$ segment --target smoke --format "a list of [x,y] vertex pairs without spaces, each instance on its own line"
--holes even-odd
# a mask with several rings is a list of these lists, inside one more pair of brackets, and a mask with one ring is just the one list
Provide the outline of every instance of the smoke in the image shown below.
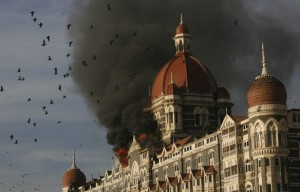
[[[268,71],[280,79],[287,85],[289,81],[289,75],[293,70],[299,59],[299,41],[296,37],[300,35],[290,18],[294,14],[281,7],[287,2],[269,1],[269,4],[263,4],[258,1],[245,1],[233,0],[229,2],[205,0],[197,1],[166,0],[162,1],[149,1],[131,0],[125,1],[111,0],[107,1],[97,0],[82,1],[76,0],[73,12],[70,14],[69,21],[72,25],[68,33],[70,39],[74,41],[72,57],[72,77],[81,93],[98,118],[100,124],[107,128],[107,139],[109,144],[113,145],[116,152],[121,146],[126,148],[134,133],[141,134],[151,132],[154,127],[150,117],[143,119],[142,110],[148,94],[148,87],[152,85],[155,76],[161,67],[174,56],[175,52],[174,44],[172,40],[181,13],[183,13],[183,19],[192,36],[192,54],[204,63],[213,74],[219,86],[224,86],[230,91],[232,99],[237,105],[237,111],[241,112],[246,110],[246,92],[250,84],[261,71],[261,41],[265,42]],[[260,6],[269,10],[261,11]]]

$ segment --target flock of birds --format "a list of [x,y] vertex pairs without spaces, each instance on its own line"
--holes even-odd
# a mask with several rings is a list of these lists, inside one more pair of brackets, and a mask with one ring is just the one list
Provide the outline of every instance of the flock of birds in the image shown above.
[[[7,190],[10,191],[15,191],[19,190],[20,192],[24,192],[22,186],[26,183],[25,177],[29,177],[27,176],[31,174],[26,172],[26,173],[21,174],[22,181],[18,182],[14,185],[9,187]],[[46,26],[43,22],[40,22],[36,15],[36,11],[31,11],[30,16],[34,24],[37,24],[38,28],[42,28]],[[22,139],[18,139],[16,133],[11,133],[8,137],[9,141],[11,141],[13,145],[18,145],[22,143]],[[54,99],[49,99],[48,103],[41,107],[44,115],[49,115],[48,107],[55,104]],[[41,41],[40,46],[45,47],[51,44],[52,36],[48,35]],[[33,127],[38,127],[38,123],[34,117],[30,117],[26,120],[26,124],[30,125]],[[28,77],[22,75],[23,68],[17,68],[16,73],[17,71],[17,81],[25,81],[25,77]],[[67,72],[61,73],[63,78],[67,78],[70,77],[70,71],[72,70],[72,66],[68,64],[67,68]],[[118,38],[119,34],[115,34],[114,38],[108,42],[108,45],[112,46],[114,41]],[[53,71],[53,75],[59,75],[59,68],[54,66]],[[42,186],[37,185],[32,188],[32,191],[40,191]],[[86,67],[90,64],[84,59],[81,63],[82,67]],[[6,87],[4,85],[0,85],[0,93],[6,91]],[[57,87],[58,92],[63,92],[63,87],[61,83]],[[75,42],[73,40],[67,42],[68,47],[71,48]],[[72,24],[70,23],[65,26],[67,31],[72,29]],[[37,136],[31,139],[33,143],[38,143],[39,140]],[[97,59],[97,55],[92,55],[91,59],[94,63]],[[87,27],[92,31],[95,27],[94,23]],[[47,60],[49,62],[53,61],[53,57],[49,54]],[[31,102],[35,99],[29,97],[25,100],[28,102]],[[92,97],[94,96],[94,91],[90,91],[88,94]],[[113,89],[118,92],[119,86],[117,84]],[[137,30],[135,30],[131,36],[137,36]],[[67,53],[64,57],[69,58],[71,55],[71,53]],[[111,11],[111,5],[107,4],[108,11]],[[61,124],[63,120],[57,120],[56,124]],[[97,103],[101,103],[99,98],[94,101]],[[61,98],[65,99],[68,97],[64,94]],[[13,163],[9,163],[9,167],[13,167]],[[129,75],[128,74],[129,78],[133,78],[133,75]],[[10,151],[6,151],[7,154],[10,154]],[[62,155],[67,156],[67,152]],[[61,169],[58,165],[56,169]],[[0,181],[0,186],[4,184]],[[80,143],[79,146],[83,146]]]

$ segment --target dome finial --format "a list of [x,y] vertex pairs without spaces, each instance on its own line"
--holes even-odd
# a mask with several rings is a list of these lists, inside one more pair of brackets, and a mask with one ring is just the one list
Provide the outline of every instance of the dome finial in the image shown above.
[[265,53],[264,44],[262,41],[262,71],[261,76],[265,76],[268,75],[266,67]]
[[181,12],[180,23],[183,23],[183,17]]
[[75,149],[73,149],[73,159],[71,169],[77,169],[76,163],[75,160],[76,160],[75,155]]

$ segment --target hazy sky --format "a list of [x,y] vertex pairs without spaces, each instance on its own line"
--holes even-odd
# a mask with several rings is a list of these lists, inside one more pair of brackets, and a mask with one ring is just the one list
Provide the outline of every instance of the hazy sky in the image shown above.
[[[128,8],[123,3],[119,6],[117,1],[84,0],[53,0],[1,0],[0,12],[0,84],[5,89],[0,94],[0,191],[32,191],[36,188],[44,192],[60,191],[62,174],[71,166],[72,149],[76,148],[77,164],[86,175],[88,180],[93,176],[103,174],[105,167],[111,168],[112,147],[106,143],[106,131],[103,127],[99,126],[98,119],[89,106],[91,105],[86,93],[82,94],[82,84],[78,83],[78,77],[75,84],[71,77],[64,78],[63,75],[67,73],[69,65],[76,65],[76,54],[85,37],[84,30],[80,30],[81,24],[88,19],[92,20],[85,27],[95,23],[96,32],[101,36],[106,36],[113,26],[126,34],[138,29],[137,37],[151,39],[150,33],[143,33],[143,26],[148,29],[153,29],[153,32],[162,31],[159,41],[153,40],[149,50],[152,55],[158,54],[162,62],[154,64],[159,68],[173,56],[175,52],[172,36],[179,20],[181,11],[193,37],[192,48],[193,54],[203,61],[210,69],[211,62],[233,57],[237,58],[232,66],[238,68],[246,78],[245,83],[251,82],[260,72],[260,43],[263,37],[268,37],[266,46],[267,62],[270,73],[281,79],[286,86],[289,99],[287,103],[290,108],[299,108],[300,96],[299,81],[300,67],[298,57],[295,52],[299,50],[299,36],[300,4],[297,0],[277,1],[245,1],[243,8],[247,15],[240,15],[241,9],[231,13],[227,19],[229,25],[235,29],[233,23],[237,18],[240,29],[253,30],[246,25],[258,27],[254,29],[249,38],[257,40],[257,50],[251,46],[252,53],[244,53],[242,45],[232,39],[231,51],[234,55],[217,54],[218,59],[214,60],[214,45],[207,45],[206,39],[218,38],[201,31],[198,27],[204,19],[199,19],[201,12],[201,6],[189,7],[194,3],[181,7],[182,3],[176,0],[167,8],[155,9],[159,6],[167,6],[157,1],[147,1],[148,11],[145,10],[145,5],[132,0]],[[245,98],[247,86],[235,88],[234,83],[239,81],[225,73],[216,77],[217,83],[228,88],[231,92],[232,99],[237,109],[232,109],[237,114],[246,114],[246,102]],[[132,31],[126,31],[117,21],[122,16],[135,27]],[[127,57],[121,56],[129,61],[136,58],[125,51]],[[254,35],[264,29],[269,33],[259,36]],[[280,44],[280,33],[284,33],[285,41]],[[101,57],[96,60],[111,60],[100,53]],[[66,26],[70,21],[74,22],[68,32]],[[88,11],[96,1],[96,10]],[[272,51],[272,44],[284,46],[276,46],[276,52]],[[106,25],[106,18],[115,24]],[[112,11],[107,10],[107,3],[111,4]],[[276,40],[271,38],[273,34],[279,34]],[[217,73],[221,70],[214,68],[210,70]],[[93,17],[96,11],[100,11],[98,17]],[[224,67],[224,71],[230,73],[231,69]],[[116,14],[113,18],[106,16],[108,14]],[[24,77],[24,81],[17,80],[19,76]],[[263,23],[272,21],[272,26]],[[32,22],[34,17],[38,18],[36,23]],[[291,42],[292,46],[288,46],[284,42]],[[29,15],[31,11],[35,11],[34,16]],[[69,47],[69,41],[73,41],[73,45]],[[81,39],[78,44],[74,38]],[[41,21],[44,26],[38,28]],[[40,45],[46,40],[46,46]],[[207,18],[213,17],[208,12]],[[51,41],[45,39],[49,35]],[[276,67],[272,67],[272,63],[276,63]],[[131,14],[129,10],[137,11]],[[98,21],[104,25],[98,26]],[[54,104],[49,104],[52,98]],[[62,90],[57,89],[61,84]],[[107,39],[108,46],[111,39]],[[13,141],[9,136],[13,134]],[[290,72],[285,75],[281,72]],[[169,23],[166,27],[161,25]],[[65,57],[70,52],[70,57]],[[288,62],[293,62],[292,67]],[[17,72],[20,67],[22,72]],[[57,76],[54,69],[57,68]],[[167,48],[162,50],[158,47]],[[106,56],[112,57],[111,53]],[[48,61],[50,55],[52,60]],[[17,139],[18,144],[14,144]]]

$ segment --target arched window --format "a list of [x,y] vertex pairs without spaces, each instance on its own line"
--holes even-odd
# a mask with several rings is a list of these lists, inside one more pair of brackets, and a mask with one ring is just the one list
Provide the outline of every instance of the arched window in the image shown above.
[[210,150],[208,154],[209,162],[210,165],[214,165],[214,151],[212,150]]
[[170,106],[166,108],[165,109],[166,123],[169,124],[180,124],[181,122],[181,109],[180,107],[175,105],[176,106]]
[[189,159],[188,158],[185,162],[185,172],[187,172],[190,167],[191,169],[191,160]]
[[268,137],[267,142],[268,140],[267,146],[275,146],[279,145],[278,138],[277,140],[278,136],[278,128],[275,122],[273,120],[269,122],[267,126]]
[[196,107],[194,110],[195,119],[194,121],[194,125],[204,127],[208,125],[208,119],[209,113],[207,109],[206,108],[202,108]]
[[245,164],[245,172],[251,172],[252,171],[251,164],[250,160],[248,159],[246,159]]
[[154,177],[157,178],[159,177],[159,173],[158,175],[159,171],[157,170],[155,170],[154,173]]
[[164,175],[168,175],[168,167],[166,167],[168,166],[164,167],[163,171],[164,169]]
[[200,169],[202,167],[203,163],[203,158],[201,154],[197,157],[196,161],[197,165],[197,169]]

